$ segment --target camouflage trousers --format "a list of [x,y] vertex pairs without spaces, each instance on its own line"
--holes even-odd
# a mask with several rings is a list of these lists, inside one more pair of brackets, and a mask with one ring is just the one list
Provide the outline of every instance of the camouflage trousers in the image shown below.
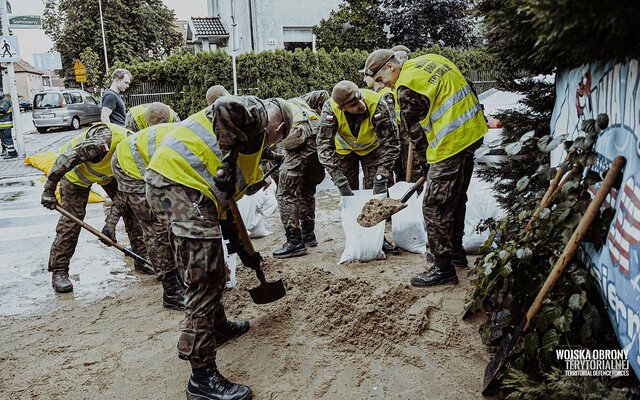
[[464,223],[466,211],[467,192],[473,172],[474,160],[474,152],[482,142],[481,139],[463,151],[438,163],[431,164],[427,178],[425,195],[423,205],[423,211],[428,239],[428,247],[438,262],[451,264],[451,253],[463,249],[462,241],[464,234]]
[[153,213],[147,201],[144,193],[130,193],[120,192],[119,195],[122,196],[122,200],[133,212],[141,228],[146,249],[156,274],[162,282],[165,278],[166,274],[175,270],[175,258],[169,242],[169,235],[165,225],[158,220]]
[[176,266],[187,286],[186,295],[185,319],[180,323],[181,334],[177,346],[180,359],[190,360],[192,368],[204,367],[216,360],[216,342],[214,334],[216,327],[227,320],[222,302],[223,291],[226,280],[222,237],[215,203],[199,191],[179,184],[174,184],[163,187],[157,187],[147,183],[146,197],[151,209],[168,231],[171,247],[175,255]]
[[[56,227],[56,236],[51,247],[48,267],[49,271],[59,270],[68,271],[70,262],[77,245],[81,227],[68,218],[61,216]],[[62,207],[81,220],[85,219],[87,202],[89,197],[90,189],[72,183],[63,177],[60,182],[59,187]],[[146,257],[146,253],[142,230],[129,207],[123,215],[126,230],[132,250],[143,257]],[[114,200],[118,194],[116,180],[111,180],[108,184],[103,186],[108,195]]]
[[279,182],[277,190],[277,198],[281,219],[284,227],[300,228],[300,221],[315,221],[315,195],[317,185],[321,183],[325,176],[325,169],[319,161],[315,146],[305,146],[304,149],[287,152],[285,159],[279,170]]
[[[360,187],[360,183],[359,170],[361,165],[363,172],[363,189],[373,189],[373,180],[380,164],[379,162],[381,150],[380,146],[364,156],[357,155],[354,151],[345,155],[340,155],[340,168],[349,182],[349,185],[352,190],[358,190]],[[392,170],[393,165],[389,166],[384,166],[389,169],[389,176],[387,184],[390,187],[394,182]]]

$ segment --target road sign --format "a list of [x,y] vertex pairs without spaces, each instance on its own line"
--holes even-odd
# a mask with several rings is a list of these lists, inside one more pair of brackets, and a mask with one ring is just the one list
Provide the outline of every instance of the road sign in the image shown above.
[[42,29],[42,18],[38,15],[25,15],[9,14],[9,27],[12,29]]
[[85,67],[80,60],[76,60],[74,64],[74,68],[75,78],[76,82],[86,82],[86,69]]
[[34,65],[37,69],[44,70],[55,70],[62,69],[61,56],[59,52],[49,52],[47,53],[39,53],[33,54],[34,61]]
[[0,36],[0,62],[14,62],[19,61],[20,57],[17,37],[13,36]]

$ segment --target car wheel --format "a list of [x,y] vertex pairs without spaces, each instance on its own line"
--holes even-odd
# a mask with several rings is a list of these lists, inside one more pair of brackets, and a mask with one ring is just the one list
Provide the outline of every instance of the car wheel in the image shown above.
[[48,129],[49,128],[40,127],[38,127],[36,128],[39,133],[47,133]]
[[74,116],[71,122],[71,125],[70,125],[74,130],[78,130],[80,127],[80,121],[78,117],[76,116],[75,118]]

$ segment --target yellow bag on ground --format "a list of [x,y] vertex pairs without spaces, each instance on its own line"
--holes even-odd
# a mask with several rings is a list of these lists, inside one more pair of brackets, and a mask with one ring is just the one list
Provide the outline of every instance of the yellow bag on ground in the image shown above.
[[[48,151],[50,152],[38,153],[25,158],[24,162],[26,165],[30,165],[45,172],[46,175],[48,175],[57,157],[57,153],[52,151]],[[103,197],[93,192],[90,192],[88,203],[96,203],[105,201]],[[56,195],[58,202],[62,201],[60,199],[59,188],[56,191]]]

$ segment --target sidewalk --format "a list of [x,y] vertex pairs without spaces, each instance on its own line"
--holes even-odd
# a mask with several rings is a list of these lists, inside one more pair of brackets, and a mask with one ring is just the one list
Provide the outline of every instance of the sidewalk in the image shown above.
[[[43,134],[38,133],[35,129],[32,122],[31,112],[21,113],[21,120],[23,129],[25,133],[23,134],[25,145],[25,149],[27,157],[34,154],[49,151],[55,151],[67,140],[74,136],[79,132],[74,130],[58,131],[53,131]],[[42,175],[43,172],[29,165],[25,165],[22,157],[7,160],[0,158],[0,180],[4,179],[34,175]]]

